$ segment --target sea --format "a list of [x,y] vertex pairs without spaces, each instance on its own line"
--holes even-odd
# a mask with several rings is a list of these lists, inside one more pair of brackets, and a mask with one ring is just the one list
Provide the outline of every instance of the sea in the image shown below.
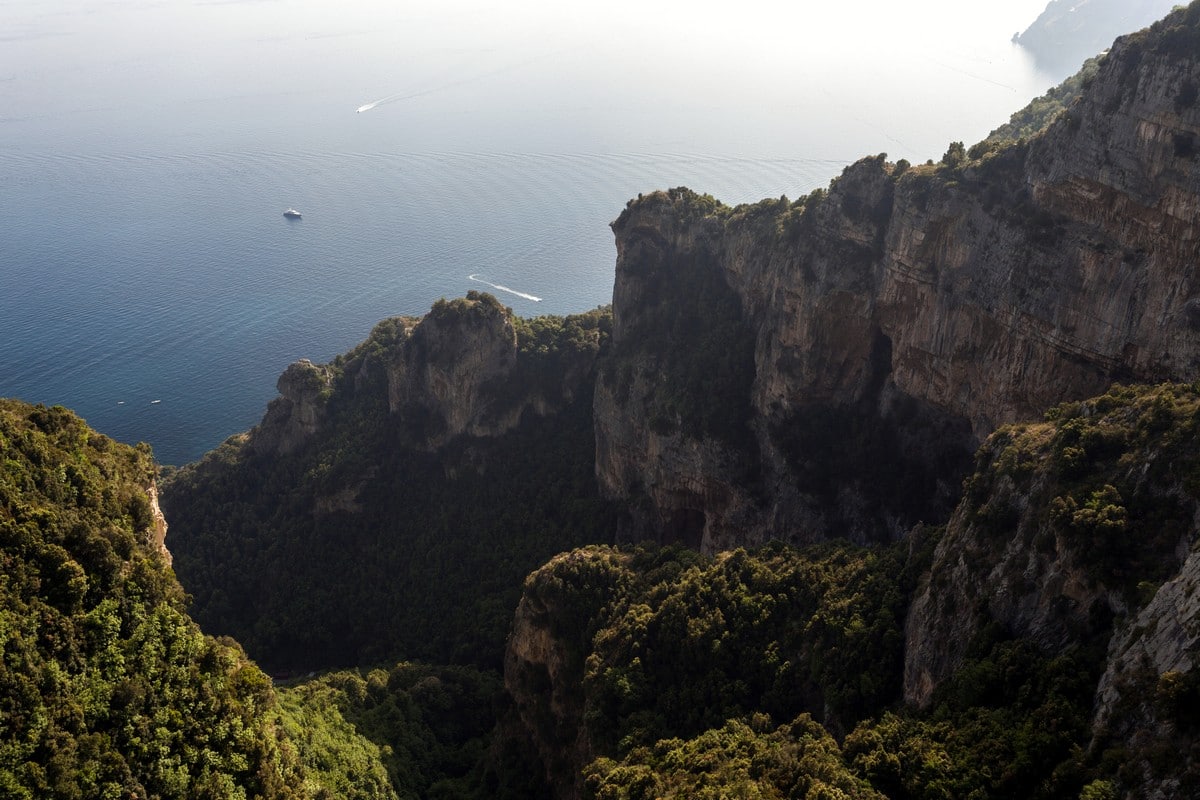
[[864,155],[937,161],[951,141],[975,142],[1062,77],[1041,73],[1011,38],[1042,11],[1042,0],[1023,0],[972,11],[960,1],[809,3],[618,0],[602,3],[327,0],[13,0],[0,3],[0,395],[72,408],[97,429],[123,442],[149,442],[161,464],[184,465],[260,420],[282,370],[300,357],[322,362],[352,348],[384,317],[423,314],[435,300],[484,288],[524,316],[582,312],[611,301],[615,254],[609,224],[638,193],[684,185],[730,204],[808,193]]

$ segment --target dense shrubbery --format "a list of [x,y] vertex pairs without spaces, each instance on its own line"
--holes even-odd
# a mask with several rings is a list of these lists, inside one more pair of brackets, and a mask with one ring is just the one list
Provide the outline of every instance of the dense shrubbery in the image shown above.
[[269,680],[243,655],[236,643],[206,638],[183,611],[183,592],[151,541],[153,520],[146,492],[155,471],[148,450],[120,445],[94,432],[67,410],[0,401],[0,644],[0,795],[14,798],[299,797],[300,771],[273,722],[274,697]]
[[1084,89],[1095,77],[1098,72],[1103,56],[1096,56],[1085,61],[1078,72],[1013,114],[1008,123],[993,130],[981,145],[990,145],[1014,142],[1032,137],[1046,128],[1079,97]]
[[[964,509],[980,530],[1004,537],[1011,536],[1018,521],[1017,512],[1005,498],[1014,494],[1026,496],[1050,524],[1039,527],[1039,537],[1057,536],[1094,582],[1122,592],[1136,605],[1139,582],[1159,582],[1177,569],[1179,542],[1191,529],[1200,488],[1200,453],[1195,448],[1200,435],[1200,394],[1195,386],[1132,387],[1116,385],[1097,399],[1063,404],[1048,411],[1045,423],[1008,426],[999,430],[977,454],[977,473],[967,482]],[[1013,481],[1013,491],[996,491],[999,480]]]
[[861,724],[844,741],[845,758],[851,769],[893,800],[933,800],[941,798],[1077,798],[1086,770],[1083,749],[1090,737],[1091,704],[1102,653],[1075,650],[1056,658],[1048,658],[1027,642],[1007,640],[993,629],[977,641],[972,653],[950,682],[940,690],[932,711],[920,715],[909,711],[890,712]]
[[675,575],[659,563],[651,584],[629,579],[632,590],[610,606],[606,622],[594,636],[585,682],[592,740],[620,753],[671,736],[690,736],[757,709],[782,722],[805,710],[820,716],[837,729],[888,703],[898,694],[904,593],[898,588],[902,567],[896,551],[869,551],[840,547],[803,553],[777,547],[756,555],[739,551],[681,566]]
[[765,715],[756,715],[748,723],[734,720],[689,740],[665,739],[648,748],[640,748],[619,762],[604,757],[592,763],[586,771],[586,792],[595,800],[677,800],[743,798],[747,800],[797,798],[840,800],[883,800],[882,796],[846,767],[835,739],[806,714],[771,731]]
[[526,583],[526,597],[547,614],[545,625],[567,646],[575,665],[562,668],[582,678],[582,703],[590,740],[601,754],[619,758],[669,737],[693,737],[733,719],[761,711],[779,725],[806,711],[821,718],[833,730],[847,731],[855,722],[893,702],[900,692],[903,614],[917,574],[904,549],[868,550],[838,544],[800,551],[776,545],[755,554],[740,550],[710,558],[685,549],[619,551],[596,546],[559,558],[532,575]]
[[296,744],[310,780],[338,800],[412,798],[531,797],[525,784],[511,770],[500,775],[503,763],[485,764],[489,744],[503,701],[503,689],[498,675],[459,667],[432,667],[402,662],[389,670],[379,669],[332,673],[280,692],[284,730]]
[[[596,759],[584,774],[595,798],[711,796],[783,797],[823,775],[838,775],[852,782],[838,789],[900,799],[1114,797],[1154,775],[1175,774],[1165,754],[1200,728],[1190,707],[1200,692],[1192,672],[1147,676],[1143,695],[1160,724],[1133,748],[1093,728],[1093,702],[1114,620],[1101,609],[1062,646],[1049,650],[1011,634],[986,616],[963,661],[924,711],[899,706],[903,617],[937,537],[920,534],[902,546],[869,551],[838,544],[800,551],[774,545],[756,553],[737,551],[710,558],[682,550],[586,549],[557,559],[527,580],[526,594],[547,611],[546,623],[578,663],[581,691],[576,695]],[[1200,486],[1200,384],[1114,388],[1096,399],[1052,408],[1045,422],[1002,428],[980,452],[959,516],[976,538],[968,558],[1000,553],[1021,537],[1082,571],[1076,579],[1113,590],[1135,609],[1179,566],[1180,541],[1193,533]],[[776,727],[806,712],[844,741],[841,749],[810,721],[788,730]],[[796,752],[821,754],[819,767]],[[1059,544],[1041,542],[1043,534],[1059,537]],[[1183,783],[1200,782],[1188,771]]]
[[[587,792],[598,800],[670,797],[859,797],[863,798],[1076,797],[1088,780],[1103,772],[1081,750],[1090,736],[1091,704],[1103,652],[1074,648],[1054,658],[992,626],[977,637],[964,663],[926,712],[898,708],[903,616],[919,575],[927,566],[936,537],[921,532],[912,546],[870,551],[838,544],[798,551],[776,545],[757,553],[737,551],[710,559],[682,549],[622,551],[592,547],[557,559],[530,577],[525,591],[548,615],[547,626],[569,644],[583,677],[580,701],[596,760],[584,770]],[[841,749],[829,732],[849,733]]]
[[[585,771],[587,789],[594,798],[710,797],[1075,797],[1089,774],[1079,747],[1086,742],[1099,654],[1075,650],[1054,659],[992,627],[976,639],[967,661],[926,712],[888,710],[899,699],[902,618],[919,574],[926,568],[936,537],[921,533],[912,546],[870,551],[838,544],[800,551],[775,545],[757,553],[737,551],[712,559],[682,549],[621,551],[593,547],[556,560],[528,579],[526,592],[551,614],[549,626],[582,647],[584,716],[597,758]],[[849,732],[843,752],[828,731]]]

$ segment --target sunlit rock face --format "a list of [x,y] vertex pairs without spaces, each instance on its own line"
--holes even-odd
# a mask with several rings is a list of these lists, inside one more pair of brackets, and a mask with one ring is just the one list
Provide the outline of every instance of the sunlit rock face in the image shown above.
[[327,366],[314,364],[307,359],[301,359],[288,367],[279,377],[277,386],[280,396],[270,403],[262,421],[250,441],[253,450],[260,453],[284,455],[296,451],[318,431],[324,418],[325,406],[331,390],[332,372]]
[[487,435],[512,426],[516,421],[500,421],[492,410],[496,404],[489,389],[493,383],[503,381],[515,367],[517,358],[517,338],[510,312],[488,295],[479,299],[459,300],[433,307],[394,356],[388,369],[388,404],[393,414],[428,416],[432,421],[428,431],[430,443],[435,445],[462,434]]
[[[863,541],[895,539],[916,522],[947,519],[974,447],[999,424],[1033,416],[1061,400],[1095,395],[1114,381],[1190,379],[1200,374],[1200,63],[1195,6],[1153,30],[1120,39],[1080,101],[1036,139],[968,157],[958,164],[899,169],[880,155],[848,167],[829,189],[799,202],[771,201],[731,209],[687,190],[654,193],[633,201],[613,224],[618,253],[614,294],[614,357],[604,368],[596,393],[597,475],[605,492],[628,507],[623,536],[683,541],[709,551],[773,538],[802,542],[840,535]],[[707,379],[729,408],[724,420],[686,398]]]

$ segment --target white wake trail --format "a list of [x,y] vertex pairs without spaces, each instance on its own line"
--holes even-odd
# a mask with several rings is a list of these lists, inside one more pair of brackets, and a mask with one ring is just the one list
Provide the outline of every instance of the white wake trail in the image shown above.
[[507,293],[525,299],[535,302],[541,302],[542,298],[501,285],[492,283],[481,278],[476,273],[468,276],[469,280],[481,283],[499,291]]
[[357,108],[356,113],[362,113],[380,106],[403,100],[419,98],[433,93],[445,91],[453,88],[470,84],[525,67],[556,54],[552,52],[493,70],[459,79],[440,83],[434,86],[415,91],[399,92],[365,104]]

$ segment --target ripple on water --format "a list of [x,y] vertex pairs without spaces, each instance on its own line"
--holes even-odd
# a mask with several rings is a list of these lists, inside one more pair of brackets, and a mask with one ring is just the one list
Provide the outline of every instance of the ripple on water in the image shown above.
[[[5,346],[0,352],[0,394],[74,407],[100,429],[126,441],[148,440],[166,463],[184,463],[257,421],[283,367],[300,356],[324,361],[356,344],[384,316],[423,313],[437,297],[459,295],[473,287],[469,274],[544,299],[539,303],[508,293],[502,299],[521,315],[583,311],[611,300],[613,250],[609,225],[632,195],[683,184],[733,203],[786,193],[794,197],[828,181],[841,165],[826,161],[713,158],[687,154],[284,152],[166,155],[96,155],[0,154],[0,167],[11,190],[0,199],[7,234],[0,246],[0,317]],[[290,225],[280,214],[289,205],[303,210],[305,218]]]

